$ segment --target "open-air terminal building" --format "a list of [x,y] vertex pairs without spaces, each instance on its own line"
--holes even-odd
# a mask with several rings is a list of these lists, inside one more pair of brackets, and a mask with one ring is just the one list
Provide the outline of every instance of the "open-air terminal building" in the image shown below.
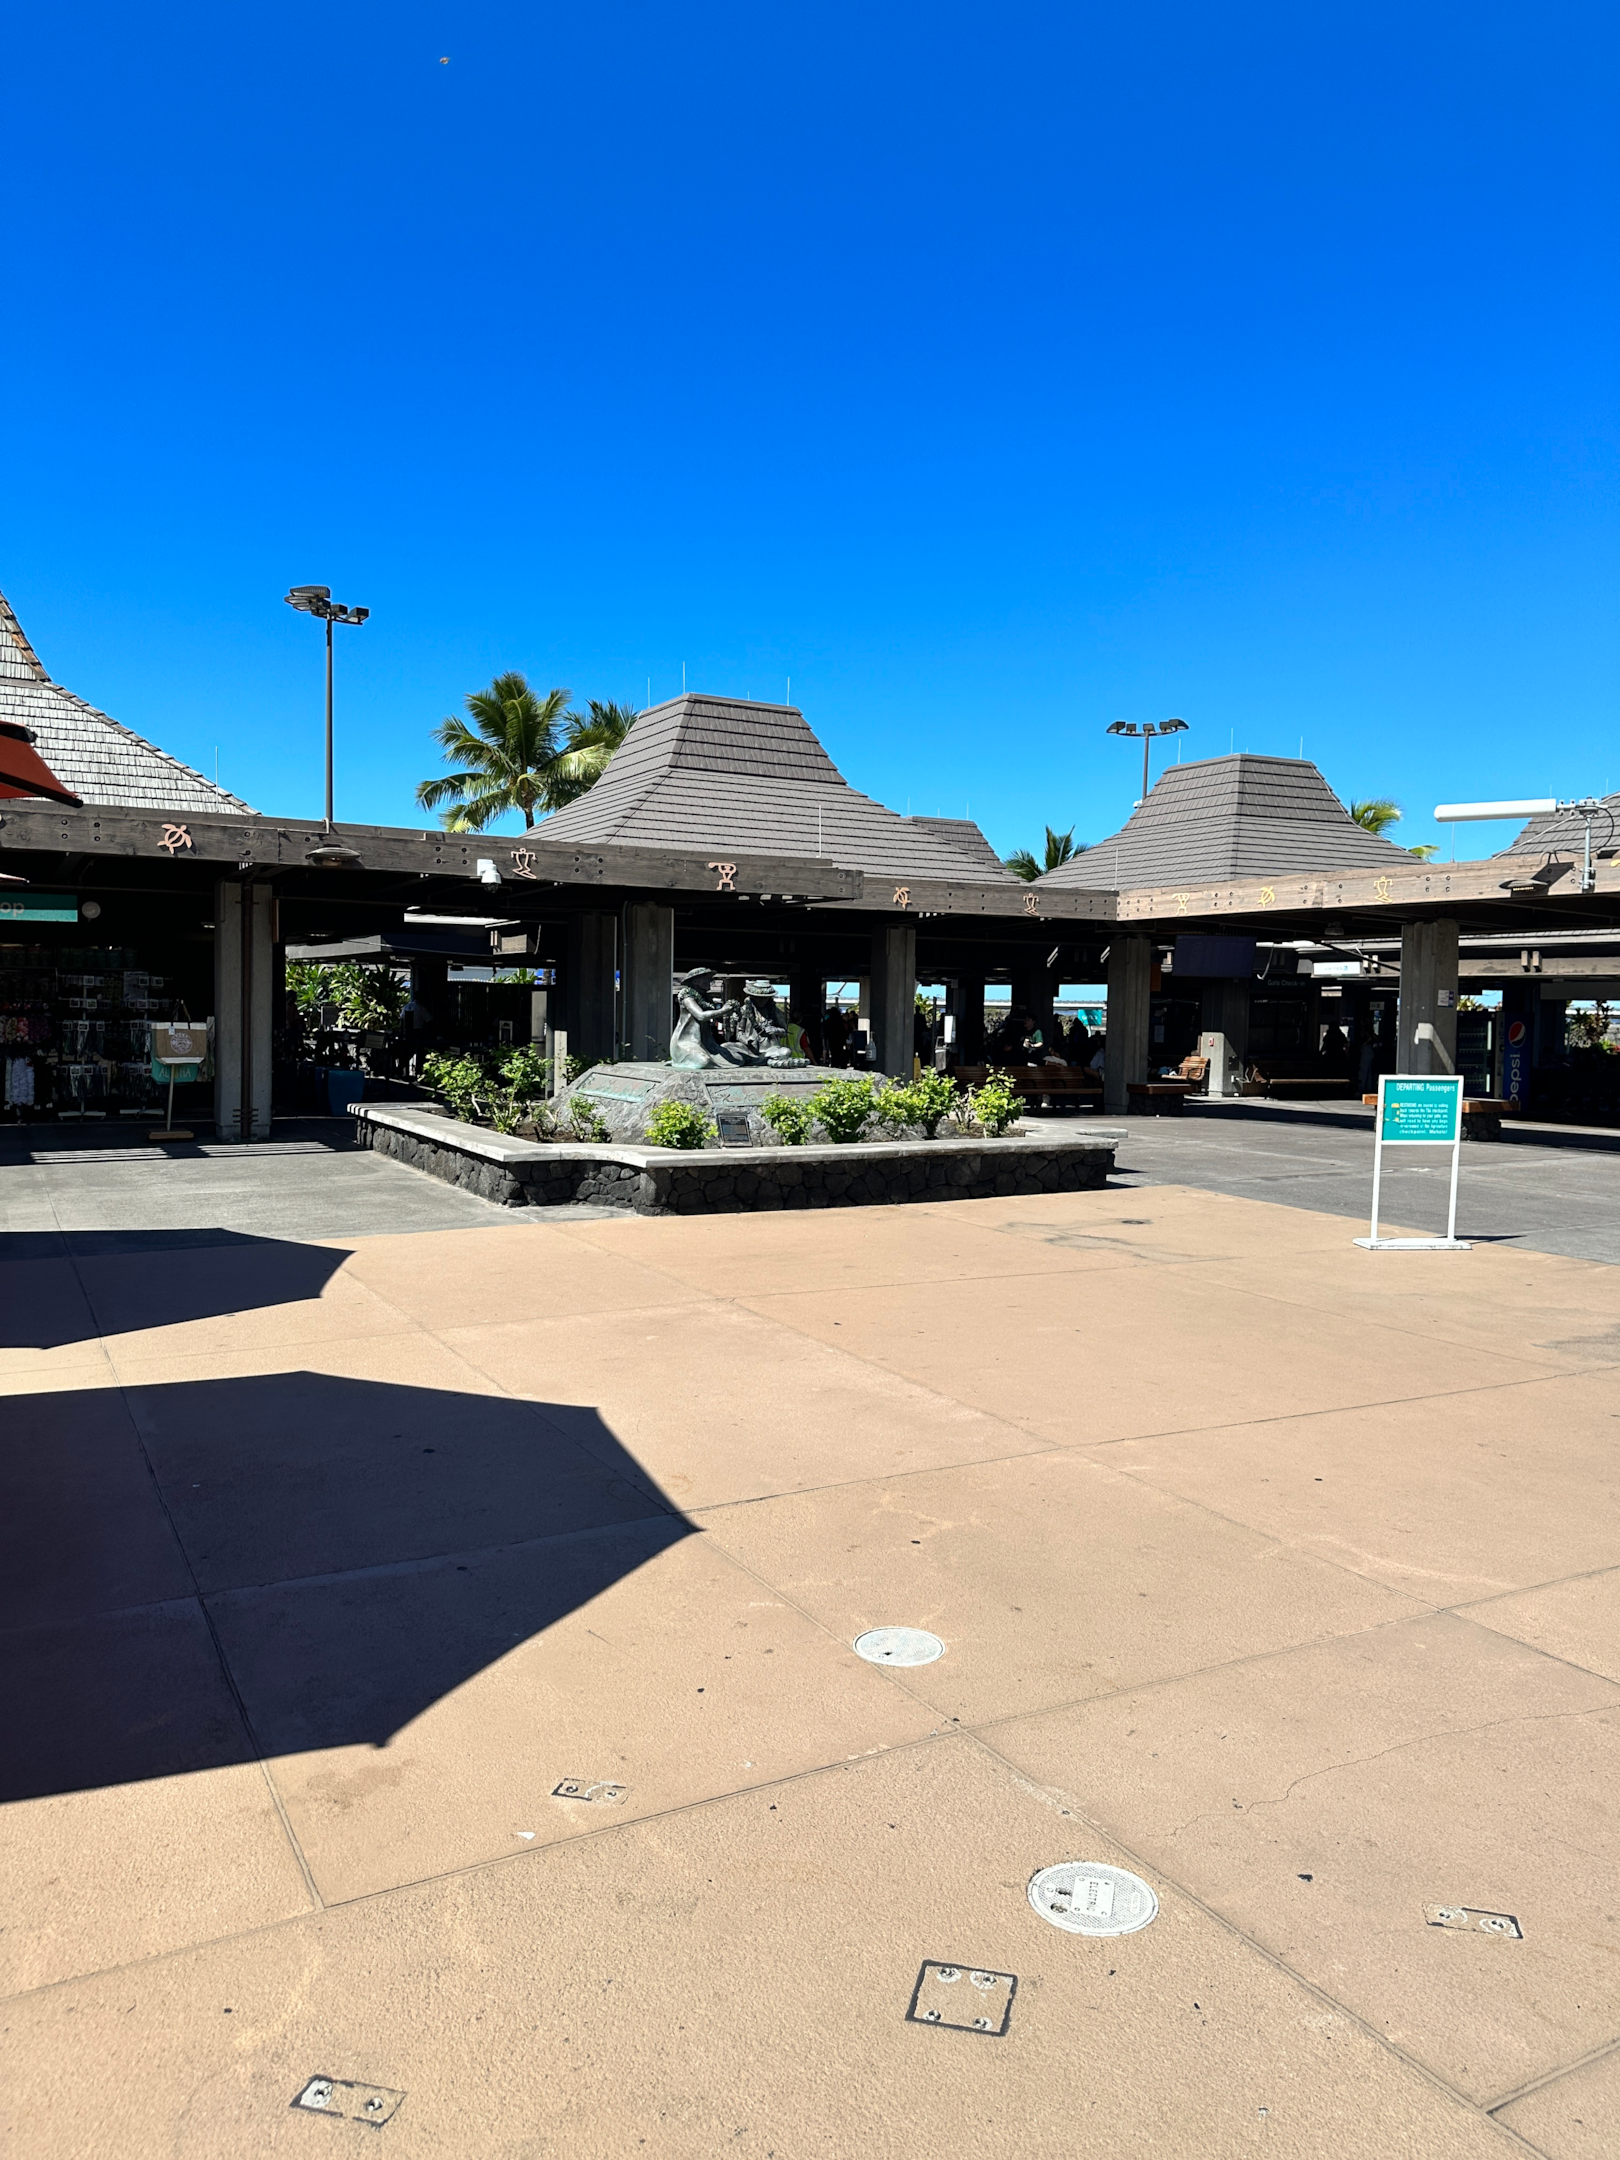
[[[0,600],[0,875],[0,997],[8,1117],[148,1117],[155,1101],[146,1036],[155,1018],[214,1019],[213,1071],[186,1112],[238,1140],[267,1136],[272,1115],[309,1106],[307,1047],[288,1023],[288,953],[370,958],[409,968],[423,1039],[458,1040],[490,1022],[451,979],[456,961],[494,958],[541,972],[546,991],[499,1005],[507,1029],[565,1031],[569,1052],[589,1060],[667,1057],[677,973],[785,983],[793,1019],[815,1028],[831,982],[861,984],[862,1054],[877,1071],[909,1075],[917,1055],[916,986],[945,985],[949,1064],[982,1062],[987,989],[1001,985],[1050,1046],[1053,998],[1062,984],[1107,982],[1106,1109],[1126,1110],[1132,1085],[1205,1046],[1213,1093],[1276,1087],[1359,1094],[1375,1071],[1464,1070],[1471,1090],[1591,1121],[1620,1118],[1620,1094],[1569,1062],[1566,1004],[1620,995],[1620,874],[1603,825],[1589,891],[1581,888],[1585,826],[1569,818],[1532,821],[1504,854],[1477,863],[1425,863],[1357,826],[1309,761],[1240,754],[1168,767],[1122,829],[1031,885],[1010,874],[971,821],[902,816],[850,786],[797,708],[690,693],[646,711],[596,787],[525,835],[368,827],[262,814],[54,682]],[[1458,1013],[1459,993],[1499,990],[1500,1013]]]

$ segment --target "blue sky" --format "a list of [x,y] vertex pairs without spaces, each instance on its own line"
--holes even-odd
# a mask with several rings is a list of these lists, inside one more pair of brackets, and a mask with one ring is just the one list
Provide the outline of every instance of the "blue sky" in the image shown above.
[[[312,18],[265,6],[58,4],[8,27],[0,582],[56,677],[210,773],[270,811],[311,814],[321,797],[319,632],[279,596],[312,579],[375,612],[341,639],[339,818],[415,824],[412,783],[438,769],[428,729],[498,669],[638,703],[691,686],[799,702],[852,783],[904,810],[974,814],[1005,852],[1052,822],[1097,839],[1128,815],[1141,767],[1107,722],[1184,715],[1183,756],[1306,749],[1342,794],[1394,793],[1419,841],[1437,799],[1616,788],[1616,106],[1620,20],[1607,4],[1017,6],[338,5]],[[1501,844],[1496,828],[1461,828],[1461,855]]]

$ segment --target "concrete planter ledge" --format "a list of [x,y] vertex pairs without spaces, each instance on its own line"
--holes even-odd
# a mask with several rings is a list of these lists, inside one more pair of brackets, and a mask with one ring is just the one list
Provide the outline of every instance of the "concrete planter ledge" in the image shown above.
[[362,1145],[505,1206],[589,1204],[655,1215],[894,1204],[1095,1189],[1105,1184],[1122,1131],[1093,1127],[1076,1136],[869,1142],[848,1146],[767,1147],[682,1151],[627,1144],[534,1143],[499,1134],[414,1105],[358,1104],[353,1112]]

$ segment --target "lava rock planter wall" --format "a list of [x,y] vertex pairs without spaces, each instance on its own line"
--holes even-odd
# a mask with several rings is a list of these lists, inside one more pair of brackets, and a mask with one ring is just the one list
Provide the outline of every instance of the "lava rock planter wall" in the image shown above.
[[537,1143],[517,1140],[429,1111],[399,1105],[361,1104],[354,1111],[361,1144],[504,1206],[586,1204],[660,1215],[896,1204],[1088,1190],[1105,1185],[1122,1132],[1093,1128],[1078,1136],[878,1142],[849,1145],[677,1151],[625,1144]]

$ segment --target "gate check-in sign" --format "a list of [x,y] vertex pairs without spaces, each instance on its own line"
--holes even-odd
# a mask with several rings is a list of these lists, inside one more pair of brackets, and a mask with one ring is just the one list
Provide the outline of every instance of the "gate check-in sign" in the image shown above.
[[[1455,1235],[1464,1079],[1461,1075],[1409,1076],[1384,1074],[1379,1081],[1370,1236],[1353,1241],[1368,1250],[1469,1250]],[[1385,1146],[1450,1146],[1452,1153],[1448,1222],[1445,1237],[1387,1239],[1379,1236],[1382,1157]]]

